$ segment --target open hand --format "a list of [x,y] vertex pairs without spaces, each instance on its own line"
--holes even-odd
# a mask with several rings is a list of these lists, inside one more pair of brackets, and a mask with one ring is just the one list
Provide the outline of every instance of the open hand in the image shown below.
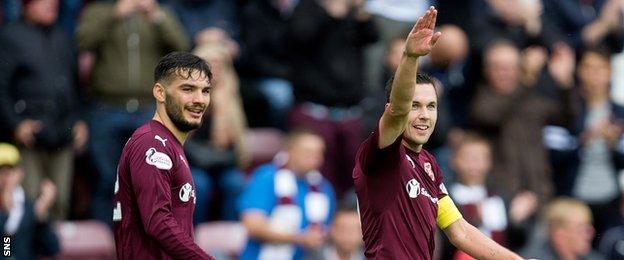
[[426,12],[423,16],[419,18],[414,26],[410,32],[406,41],[405,52],[406,56],[415,56],[415,57],[427,55],[431,50],[441,35],[441,32],[435,32],[434,30],[437,17],[437,10],[432,6]]

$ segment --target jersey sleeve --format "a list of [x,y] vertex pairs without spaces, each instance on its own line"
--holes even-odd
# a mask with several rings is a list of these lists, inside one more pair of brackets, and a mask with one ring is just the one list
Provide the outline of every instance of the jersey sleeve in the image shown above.
[[397,138],[394,143],[382,149],[379,148],[379,127],[377,127],[373,133],[362,143],[359,149],[357,160],[359,160],[362,170],[365,175],[375,175],[383,171],[389,171],[398,170],[400,163],[400,151],[401,137]]
[[174,217],[171,211],[171,199],[170,170],[173,165],[171,157],[172,153],[167,151],[158,143],[153,140],[142,140],[140,139],[136,141],[136,147],[129,153],[131,164],[130,169],[131,181],[138,207],[142,223],[146,233],[161,245],[163,250],[172,257],[178,259],[213,259],[194,243],[192,237],[186,234]]
[[276,197],[274,187],[273,173],[277,171],[277,167],[273,165],[266,165],[258,168],[253,174],[253,176],[249,183],[240,196],[237,202],[237,209],[241,214],[249,210],[257,210],[269,215],[273,207],[276,203]]

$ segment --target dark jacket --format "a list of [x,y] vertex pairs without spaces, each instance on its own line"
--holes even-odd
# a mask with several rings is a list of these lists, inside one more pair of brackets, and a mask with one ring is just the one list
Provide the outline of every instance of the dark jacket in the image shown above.
[[290,65],[290,51],[286,48],[288,40],[287,35],[289,27],[289,16],[283,15],[271,5],[270,0],[250,1],[243,9],[242,22],[242,37],[244,44],[245,55],[244,64],[243,75],[255,78],[266,77],[274,77],[288,79],[292,76],[292,69]]
[[306,101],[334,107],[347,107],[356,105],[363,99],[366,93],[363,85],[364,57],[363,53],[366,45],[377,40],[377,31],[371,19],[364,22],[358,22],[352,13],[345,18],[340,20],[332,18],[315,0],[301,0],[295,9],[291,23],[289,42],[295,56],[294,61],[295,72],[293,78],[295,89],[295,98],[299,101]]
[[45,27],[30,24],[22,19],[0,29],[0,119],[4,133],[11,136],[19,122],[25,119],[31,119],[42,120],[44,124],[43,128],[36,137],[37,145],[44,148],[52,149],[68,145],[71,140],[71,127],[78,117],[81,97],[77,87],[77,58],[75,46],[65,32],[59,26]]
[[[47,223],[37,223],[33,208],[33,204],[29,201],[25,201],[24,214],[17,230],[14,234],[11,235],[11,256],[15,259],[22,259],[26,260],[33,259],[38,259],[37,256],[46,256],[50,257],[60,252],[60,246],[58,238],[51,226]],[[7,214],[3,212],[0,212],[0,227],[2,230],[3,235],[4,233],[4,227],[8,218]]]

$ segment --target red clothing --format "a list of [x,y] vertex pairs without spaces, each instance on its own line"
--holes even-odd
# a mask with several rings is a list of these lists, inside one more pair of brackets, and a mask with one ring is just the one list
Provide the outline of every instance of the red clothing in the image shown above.
[[118,167],[118,177],[115,187],[114,234],[118,259],[213,259],[194,243],[192,219],[195,201],[195,191],[193,181],[182,146],[169,130],[159,122],[152,120],[136,130],[124,147]]
[[423,149],[420,153],[414,152],[401,145],[401,136],[391,145],[383,149],[378,149],[378,129],[361,144],[357,155],[356,166],[353,173],[360,210],[366,259],[432,259],[434,248],[434,235],[437,228],[436,219],[439,199],[447,195],[446,189],[442,182],[442,175],[434,156]]

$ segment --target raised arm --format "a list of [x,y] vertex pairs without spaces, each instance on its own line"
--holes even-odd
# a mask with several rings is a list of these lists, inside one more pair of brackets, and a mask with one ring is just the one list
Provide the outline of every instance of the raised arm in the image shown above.
[[454,245],[459,249],[476,259],[522,259],[520,256],[501,246],[486,236],[477,229],[462,218],[454,222],[449,226],[443,230],[453,245]]
[[407,37],[406,44],[402,58],[394,77],[391,89],[390,99],[380,120],[379,125],[379,149],[384,148],[395,142],[396,139],[403,133],[405,124],[412,107],[412,100],[416,83],[416,79],[419,57],[427,55],[442,34],[434,31],[437,15],[437,11],[434,7],[430,7],[424,15],[419,18]]

